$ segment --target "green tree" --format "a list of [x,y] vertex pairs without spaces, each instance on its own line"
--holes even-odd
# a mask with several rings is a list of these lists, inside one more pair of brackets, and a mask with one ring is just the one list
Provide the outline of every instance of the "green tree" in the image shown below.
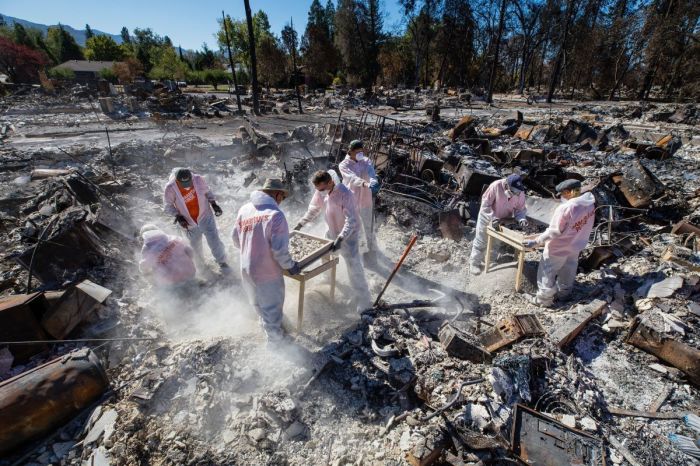
[[193,64],[195,70],[202,70],[216,68],[221,68],[221,61],[211,49],[209,49],[206,43],[202,43],[202,52],[196,51],[195,54]]
[[59,63],[63,63],[70,60],[81,60],[84,58],[80,47],[69,33],[64,30],[61,24],[56,27],[50,27],[48,30],[46,43],[53,53]]
[[331,22],[328,17],[326,9],[322,7],[319,0],[314,0],[309,9],[307,25],[301,43],[302,61],[305,66],[307,77],[312,85],[326,86],[331,83],[336,71],[339,59],[338,54],[333,42]]
[[128,28],[127,27],[123,27],[120,34],[122,39],[123,44],[130,44],[131,40]]
[[133,37],[131,41],[135,54],[136,58],[141,62],[146,73],[150,72],[156,64],[160,62],[161,55],[166,48],[163,47],[164,43],[164,39],[155,33],[149,28],[144,29],[135,28],[133,32]]
[[201,72],[203,76],[203,80],[205,83],[213,85],[214,89],[216,90],[219,84],[226,84],[229,79],[229,74],[225,70],[218,68],[208,69]]
[[36,48],[36,44],[26,29],[20,24],[15,22],[13,28],[13,41],[17,44],[26,46],[32,48]]
[[90,28],[89,24],[86,24],[85,27],[85,33],[86,41],[90,39],[95,36],[95,35],[91,28]]
[[85,58],[89,60],[104,61],[117,61],[122,59],[124,55],[123,49],[110,37],[105,35],[100,35],[98,36],[94,36],[87,40],[85,48]]
[[179,59],[176,53],[172,47],[164,47],[157,62],[148,74],[153,79],[159,80],[164,79],[184,80],[188,71],[187,65]]
[[[249,37],[247,28],[247,24],[245,20],[233,20],[228,14],[226,18],[229,34],[229,44],[233,55],[234,61],[243,63],[249,70],[251,66],[249,48]],[[267,36],[272,36],[271,28],[267,14],[262,11],[259,11],[252,16],[254,36],[258,39]],[[222,19],[218,19],[219,29],[215,35],[218,45],[222,50],[226,50],[226,37]]]
[[273,85],[279,84],[285,78],[285,72],[286,56],[279,41],[273,35],[265,35],[257,41],[257,49],[258,71],[261,81],[269,89]]
[[375,81],[379,73],[378,57],[382,36],[383,21],[378,0],[340,0],[335,18],[335,34],[334,41],[342,59],[343,68],[351,84],[358,85],[371,86]]

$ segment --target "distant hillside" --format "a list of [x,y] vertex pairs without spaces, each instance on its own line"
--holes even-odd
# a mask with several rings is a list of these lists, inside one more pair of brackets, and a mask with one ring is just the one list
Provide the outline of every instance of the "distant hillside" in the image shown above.
[[[48,25],[36,23],[21,19],[3,15],[2,16],[6,23],[11,26],[16,22],[27,28],[32,28],[40,30],[45,34],[50,26]],[[79,30],[63,23],[63,28],[70,34],[71,34],[80,46],[85,46],[86,39],[85,30]],[[94,29],[93,28],[94,35],[106,35],[111,37],[119,44],[123,43],[120,35],[110,34]],[[55,27],[59,25],[51,25]]]

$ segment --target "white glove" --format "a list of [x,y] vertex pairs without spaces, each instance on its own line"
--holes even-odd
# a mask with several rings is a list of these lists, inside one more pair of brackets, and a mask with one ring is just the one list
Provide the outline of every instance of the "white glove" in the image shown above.
[[528,220],[526,219],[521,219],[520,221],[519,219],[519,224],[522,228],[526,228],[529,224]]

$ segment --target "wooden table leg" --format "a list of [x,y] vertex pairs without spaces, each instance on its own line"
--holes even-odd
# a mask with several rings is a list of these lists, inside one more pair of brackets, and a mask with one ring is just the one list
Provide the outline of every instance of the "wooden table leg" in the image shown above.
[[301,332],[303,318],[304,308],[305,281],[300,279],[299,284],[298,309],[298,315],[297,332]]
[[336,270],[337,264],[335,264],[331,269],[330,273],[331,273],[330,295],[331,304],[335,302],[335,298],[336,278]]
[[488,273],[490,265],[491,256],[492,244],[492,236],[488,235],[488,232],[487,234],[487,244],[485,260],[485,266],[484,273]]
[[525,254],[524,251],[520,251],[518,255],[518,264],[516,273],[515,288],[515,292],[520,292],[521,285],[522,281],[522,276],[524,265],[524,258]]

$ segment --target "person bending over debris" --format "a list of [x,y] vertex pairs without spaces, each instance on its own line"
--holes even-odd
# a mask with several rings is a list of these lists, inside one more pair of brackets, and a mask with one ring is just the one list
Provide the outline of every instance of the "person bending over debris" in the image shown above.
[[289,250],[289,230],[287,220],[278,206],[289,194],[282,179],[267,179],[262,189],[251,192],[250,201],[239,209],[232,235],[234,246],[240,250],[240,263],[243,286],[251,304],[259,315],[261,323],[269,341],[280,341],[284,336],[282,325],[285,286],[282,272],[285,268],[292,276],[300,273],[299,265],[291,257]]
[[484,266],[485,252],[487,245],[487,226],[491,224],[497,226],[499,221],[508,218],[515,218],[523,228],[527,226],[524,186],[520,175],[512,174],[506,178],[492,182],[482,196],[470,259],[470,273],[477,275],[481,273]]
[[590,192],[581,195],[581,181],[569,179],[556,186],[556,191],[561,194],[562,204],[556,208],[549,226],[546,231],[534,239],[524,241],[524,247],[534,247],[544,244],[545,246],[538,270],[537,278],[538,290],[536,296],[529,296],[528,299],[535,304],[546,307],[552,306],[555,297],[563,300],[571,293],[576,276],[579,254],[586,247],[594,223],[595,209],[595,198]]
[[334,171],[329,172],[321,170],[313,174],[312,181],[316,189],[307,211],[299,223],[295,226],[295,230],[300,230],[303,226],[317,218],[323,209],[328,229],[326,233],[326,237],[334,240],[332,251],[338,251],[345,261],[351,285],[356,294],[358,313],[371,308],[371,298],[361,258],[359,254],[359,227],[358,220],[359,214],[353,194],[346,186],[341,183]]
[[175,216],[175,221],[187,232],[191,245],[195,252],[197,261],[203,263],[202,236],[206,237],[207,242],[214,257],[223,273],[230,273],[230,268],[227,263],[225,248],[220,239],[214,215],[218,216],[222,215],[222,210],[216,202],[215,196],[210,190],[203,177],[193,173],[187,168],[174,168],[164,190],[163,200],[165,213]]
[[352,140],[349,146],[349,151],[345,158],[339,165],[339,170],[343,178],[343,182],[352,192],[355,198],[364,230],[366,245],[368,250],[366,257],[372,261],[376,252],[376,241],[373,231],[373,197],[379,190],[379,183],[372,162],[363,154],[363,143],[359,140]]
[[193,249],[181,239],[166,234],[154,225],[148,224],[142,227],[140,231],[143,244],[139,266],[140,271],[149,278],[156,286],[168,288],[180,288],[193,282],[196,274],[196,269],[193,261],[194,255]]

